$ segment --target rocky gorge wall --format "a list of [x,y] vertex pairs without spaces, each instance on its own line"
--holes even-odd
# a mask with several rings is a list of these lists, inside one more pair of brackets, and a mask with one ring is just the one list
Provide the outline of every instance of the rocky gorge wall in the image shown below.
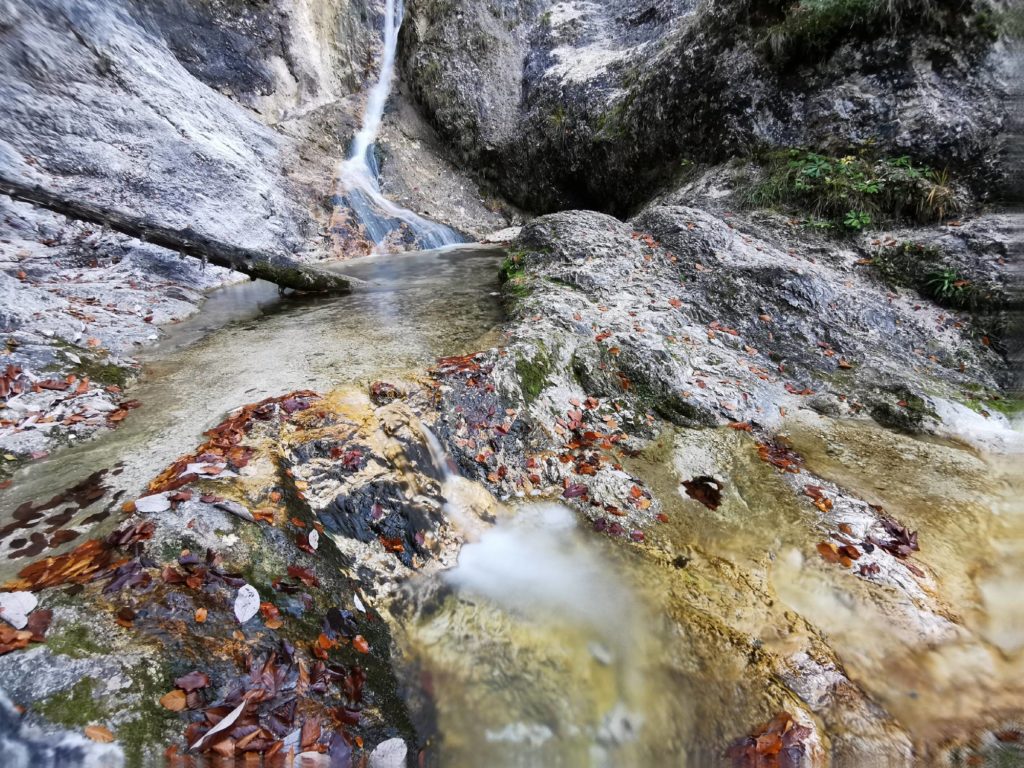
[[634,210],[658,187],[672,183],[690,165],[796,146],[841,154],[862,146],[987,178],[1001,121],[999,65],[1006,57],[1005,45],[998,41],[1005,7],[986,3],[931,3],[819,2],[791,6],[780,2],[657,0],[650,2],[476,2],[472,0],[411,0],[404,34],[404,75],[415,98],[461,161],[526,209],[541,212],[570,207],[593,208],[619,214]]

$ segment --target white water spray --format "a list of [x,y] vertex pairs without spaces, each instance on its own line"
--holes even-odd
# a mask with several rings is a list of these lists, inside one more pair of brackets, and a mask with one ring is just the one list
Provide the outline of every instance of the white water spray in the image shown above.
[[449,227],[428,220],[384,197],[380,190],[377,167],[373,149],[390,92],[393,75],[399,31],[403,15],[403,0],[386,0],[382,58],[379,78],[369,92],[362,125],[353,142],[349,157],[339,165],[338,174],[339,194],[343,196],[359,221],[365,226],[367,234],[379,248],[387,236],[404,222],[414,233],[421,248],[426,249],[464,242],[464,238]]

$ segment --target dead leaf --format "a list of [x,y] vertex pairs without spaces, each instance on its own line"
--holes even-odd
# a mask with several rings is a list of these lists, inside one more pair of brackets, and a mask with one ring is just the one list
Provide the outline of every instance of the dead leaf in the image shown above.
[[159,701],[160,705],[171,711],[178,712],[183,710],[186,706],[186,695],[184,691],[176,689],[165,694]]
[[99,725],[91,725],[84,728],[84,733],[87,738],[99,743],[112,743],[114,740],[114,734],[106,727]]

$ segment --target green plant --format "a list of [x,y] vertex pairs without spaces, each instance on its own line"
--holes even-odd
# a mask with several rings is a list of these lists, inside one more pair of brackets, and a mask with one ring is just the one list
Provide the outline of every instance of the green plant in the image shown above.
[[940,218],[956,208],[956,194],[947,171],[938,172],[916,163],[908,156],[876,157],[868,147],[856,153],[838,157],[800,149],[767,153],[759,161],[763,169],[762,177],[747,194],[747,203],[757,206],[777,207],[805,213],[808,221],[824,221],[848,231],[860,231],[874,224],[905,219],[924,221]]
[[957,271],[951,268],[946,268],[939,271],[930,273],[926,278],[925,287],[927,291],[933,298],[959,305],[964,303],[963,298],[967,292],[967,288],[971,285],[971,281],[961,277]]
[[871,216],[867,212],[851,210],[847,212],[843,222],[847,228],[855,231],[859,231],[865,228],[871,224]]

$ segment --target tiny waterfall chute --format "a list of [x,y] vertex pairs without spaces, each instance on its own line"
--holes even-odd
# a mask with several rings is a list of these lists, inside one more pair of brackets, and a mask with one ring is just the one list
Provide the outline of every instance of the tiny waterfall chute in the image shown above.
[[402,0],[386,0],[383,37],[383,52],[379,77],[369,92],[361,128],[355,136],[348,157],[339,164],[337,176],[339,203],[350,208],[356,220],[365,230],[367,238],[373,242],[376,250],[383,250],[388,235],[404,226],[413,234],[419,249],[429,249],[465,242],[465,238],[447,226],[427,219],[389,200],[382,194],[378,178],[379,174],[374,148],[388,98],[391,90],[399,32],[404,11]]

